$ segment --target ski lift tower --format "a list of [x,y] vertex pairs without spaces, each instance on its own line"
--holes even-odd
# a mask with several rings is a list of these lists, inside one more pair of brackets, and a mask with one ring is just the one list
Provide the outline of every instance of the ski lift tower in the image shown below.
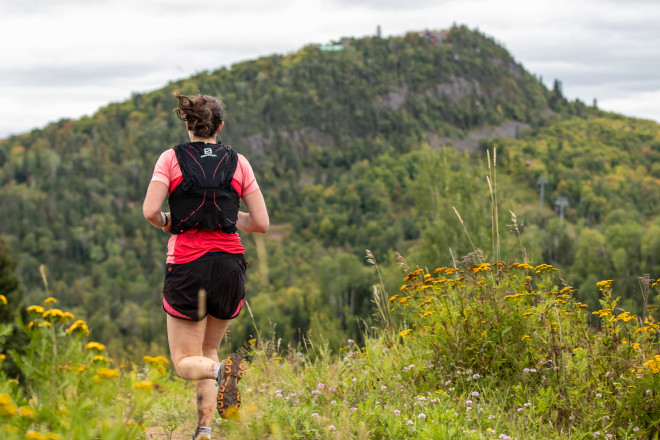
[[555,206],[558,206],[560,209],[560,225],[564,224],[563,223],[564,217],[564,207],[569,206],[569,202],[567,197],[561,196],[555,200]]
[[542,176],[538,178],[536,182],[539,187],[540,185],[540,210],[544,209],[543,208],[544,192],[544,186],[549,183],[548,177]]

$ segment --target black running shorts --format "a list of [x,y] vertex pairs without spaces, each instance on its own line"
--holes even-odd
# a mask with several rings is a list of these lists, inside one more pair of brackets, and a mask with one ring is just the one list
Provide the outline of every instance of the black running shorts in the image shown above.
[[242,307],[245,298],[246,264],[243,254],[230,254],[222,252],[212,252],[190,262],[182,264],[167,264],[163,293],[163,308],[170,316],[195,321],[199,321],[205,318],[207,314],[219,319],[232,319],[237,317]]

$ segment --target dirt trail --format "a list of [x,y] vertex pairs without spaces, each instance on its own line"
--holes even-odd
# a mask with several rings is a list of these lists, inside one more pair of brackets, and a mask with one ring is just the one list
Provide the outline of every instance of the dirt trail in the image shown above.
[[[192,435],[183,433],[187,429],[191,431],[195,429],[194,425],[193,427],[189,428],[179,428],[174,431],[170,438],[167,432],[163,428],[157,427],[149,427],[145,432],[145,436],[147,440],[191,440]],[[216,433],[214,433],[217,439],[218,438]]]

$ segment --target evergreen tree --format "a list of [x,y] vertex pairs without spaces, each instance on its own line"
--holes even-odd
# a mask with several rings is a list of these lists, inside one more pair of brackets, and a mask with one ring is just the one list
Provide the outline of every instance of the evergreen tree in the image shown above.
[[1,365],[10,377],[18,374],[18,370],[11,357],[7,353],[11,350],[19,350],[27,344],[27,335],[20,328],[18,324],[25,316],[25,310],[21,303],[22,302],[23,294],[18,276],[14,272],[16,265],[15,261],[12,259],[9,247],[3,237],[0,237],[0,295],[4,296],[7,301],[0,301],[0,354],[4,354],[8,357]]

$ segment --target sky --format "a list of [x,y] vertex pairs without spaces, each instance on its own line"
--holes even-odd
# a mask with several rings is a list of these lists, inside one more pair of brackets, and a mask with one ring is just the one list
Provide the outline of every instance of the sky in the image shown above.
[[325,44],[346,37],[362,37],[375,34],[379,25],[383,37],[404,35],[408,31],[449,29],[454,23],[479,30],[505,47],[520,64],[550,87],[555,79],[561,80],[565,97],[592,104],[595,98],[599,108],[630,116],[660,121],[660,0],[311,0],[92,0],[0,0],[0,138],[30,131],[61,119],[91,115],[108,103],[125,101],[133,94],[160,89],[169,82],[263,56],[292,53],[311,43]]

